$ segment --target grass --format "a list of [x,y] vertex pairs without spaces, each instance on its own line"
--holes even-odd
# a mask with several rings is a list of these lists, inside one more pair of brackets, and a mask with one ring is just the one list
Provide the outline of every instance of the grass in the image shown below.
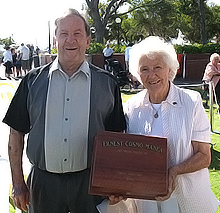
[[[219,201],[220,199],[220,134],[213,134],[215,133],[211,134],[211,143],[214,144],[211,150],[212,154],[212,161],[209,168],[209,171],[211,183],[211,189]],[[214,113],[214,121],[213,130],[220,132],[220,120],[217,114],[217,110],[215,108]],[[122,100],[124,104],[130,97],[131,97],[136,93],[134,92],[122,92]],[[11,205],[9,205],[9,213],[14,213],[15,211]],[[198,88],[190,88],[198,91],[202,94],[202,90]],[[206,107],[206,111],[209,118],[210,115],[209,114],[209,109],[210,108]],[[220,206],[217,211],[217,213],[220,213]],[[207,99],[207,96],[204,96],[204,102],[205,104],[205,99]]]

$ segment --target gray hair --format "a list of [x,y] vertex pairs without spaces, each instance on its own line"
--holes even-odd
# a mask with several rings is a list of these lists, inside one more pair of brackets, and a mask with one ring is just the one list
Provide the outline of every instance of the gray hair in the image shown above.
[[220,59],[220,58],[219,54],[215,53],[213,53],[210,57],[210,62],[212,62],[214,58],[218,57],[219,61]]
[[60,22],[60,21],[69,16],[77,16],[83,20],[85,27],[85,29],[87,36],[90,36],[91,32],[90,31],[90,27],[85,17],[81,14],[75,9],[71,8],[70,8],[63,14],[64,15],[60,17],[55,20],[55,35],[57,32],[58,26]]
[[161,38],[154,36],[150,36],[145,39],[139,43],[134,45],[131,49],[130,54],[129,65],[129,69],[130,73],[134,76],[142,83],[140,77],[138,68],[139,66],[139,61],[142,56],[146,56],[151,59],[154,59],[157,55],[161,56],[164,61],[168,66],[170,68],[171,74],[169,78],[170,82],[171,80],[172,82],[176,75],[177,71],[179,67],[179,63],[177,59],[177,55],[173,46],[173,45],[167,43]]

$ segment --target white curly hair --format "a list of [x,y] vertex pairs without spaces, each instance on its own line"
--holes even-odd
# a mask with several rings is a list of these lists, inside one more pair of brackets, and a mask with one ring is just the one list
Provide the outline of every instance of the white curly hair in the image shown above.
[[220,61],[220,57],[219,54],[215,53],[213,53],[210,57],[210,62],[212,62],[214,58],[217,58],[217,56]]
[[130,51],[129,68],[130,73],[134,76],[142,83],[141,79],[140,78],[138,67],[139,67],[139,62],[140,58],[144,55],[151,59],[153,59],[158,55],[163,58],[164,62],[167,64],[170,69],[171,73],[169,80],[172,82],[176,75],[177,71],[179,67],[179,63],[177,59],[177,55],[174,48],[171,44],[165,42],[162,38],[155,36],[150,36],[143,40],[139,43],[134,45],[131,49]]

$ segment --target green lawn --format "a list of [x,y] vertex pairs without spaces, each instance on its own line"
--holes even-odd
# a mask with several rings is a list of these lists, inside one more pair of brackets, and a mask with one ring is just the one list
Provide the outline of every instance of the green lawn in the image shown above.
[[[220,200],[220,134],[214,134],[214,132],[211,136],[211,143],[214,144],[212,151],[212,160],[211,164],[209,168],[210,177],[211,181],[211,188],[218,200]],[[213,130],[219,131],[220,133],[220,120],[218,117],[216,109],[214,111],[214,121]],[[124,104],[129,98],[135,94],[135,92],[123,92],[122,95],[122,100]],[[10,208],[9,212],[11,213],[13,213],[15,212],[12,206],[10,204]],[[206,107],[206,111],[209,117],[209,109],[207,108]],[[220,206],[217,212],[218,213],[220,213]],[[193,88],[197,90],[199,89],[195,88]],[[200,88],[199,91],[200,92],[201,92]]]

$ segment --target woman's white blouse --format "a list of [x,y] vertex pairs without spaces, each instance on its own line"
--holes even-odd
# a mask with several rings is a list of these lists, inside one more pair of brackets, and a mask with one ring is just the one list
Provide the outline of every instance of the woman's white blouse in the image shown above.
[[[161,115],[163,136],[167,137],[168,145],[168,163],[170,167],[180,164],[190,158],[193,154],[193,150],[191,141],[196,141],[206,143],[210,143],[210,126],[208,118],[202,104],[202,100],[199,93],[191,90],[182,89],[175,86],[174,84],[170,83],[170,90],[166,100],[161,103]],[[218,207],[218,202],[210,188],[210,181],[208,169],[206,168],[196,172],[180,175],[177,178],[176,188],[172,195],[177,198],[181,212],[188,213],[192,213],[196,212],[201,213],[215,213]],[[150,102],[147,90],[144,90],[128,100],[124,106],[125,115],[127,120],[127,133],[151,135],[153,122],[156,118],[153,117],[154,111]]]

